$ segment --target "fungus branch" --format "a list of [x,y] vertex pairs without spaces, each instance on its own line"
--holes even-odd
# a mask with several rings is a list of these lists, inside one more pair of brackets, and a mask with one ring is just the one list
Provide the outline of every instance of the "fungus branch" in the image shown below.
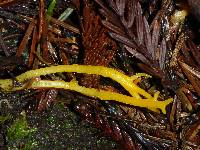
[[160,92],[156,92],[153,97],[143,89],[142,89],[132,82],[140,76],[149,76],[145,74],[134,75],[130,77],[123,74],[114,69],[101,66],[97,66],[81,65],[73,64],[75,65],[62,65],[54,66],[32,70],[26,72],[16,77],[17,81],[25,84],[20,87],[12,87],[12,79],[4,79],[0,80],[0,88],[5,91],[12,91],[21,90],[27,87],[25,81],[28,81],[30,79],[49,74],[63,72],[71,72],[91,74],[101,75],[101,76],[110,78],[114,80],[123,86],[132,96],[128,96],[121,94],[117,93],[108,91],[100,90],[92,88],[88,88],[78,85],[77,81],[65,82],[60,80],[56,81],[42,80],[38,80],[33,81],[31,85],[27,88],[60,88],[73,90],[79,92],[88,96],[96,97],[102,100],[113,100],[124,103],[141,107],[145,107],[151,110],[156,111],[157,109],[161,109],[163,113],[166,113],[165,108],[168,104],[172,102],[172,98],[165,101],[158,101],[157,99]]

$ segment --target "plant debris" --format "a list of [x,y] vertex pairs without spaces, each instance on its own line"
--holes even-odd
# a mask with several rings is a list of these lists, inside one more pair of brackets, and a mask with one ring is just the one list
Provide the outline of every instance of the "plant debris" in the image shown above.
[[[46,149],[50,146],[54,149],[134,149],[150,149],[154,150],[173,149],[188,149],[193,150],[200,149],[200,115],[199,111],[200,99],[200,46],[199,33],[200,29],[199,14],[200,3],[193,0],[164,0],[160,1],[156,0],[72,0],[68,1],[56,0],[23,0],[19,1],[13,0],[2,0],[0,4],[0,114],[1,123],[0,149]],[[81,137],[88,139],[83,142]]]

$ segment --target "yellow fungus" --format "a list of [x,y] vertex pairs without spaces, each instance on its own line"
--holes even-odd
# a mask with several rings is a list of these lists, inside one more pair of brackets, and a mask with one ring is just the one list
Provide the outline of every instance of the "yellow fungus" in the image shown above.
[[175,10],[174,14],[171,16],[171,21],[172,25],[177,26],[181,25],[181,23],[182,25],[184,21],[185,19],[185,18],[188,14],[187,10]]
[[144,90],[137,86],[137,85],[132,82],[139,77],[144,76],[149,76],[145,74],[138,74],[134,76],[129,77],[118,71],[114,69],[101,66],[78,65],[74,64],[75,65],[62,65],[54,66],[32,70],[26,72],[16,77],[17,81],[24,84],[20,87],[12,87],[12,79],[0,79],[0,88],[5,91],[12,91],[21,90],[26,88],[26,81],[40,76],[54,73],[65,72],[70,72],[83,73],[100,75],[104,77],[108,77],[114,80],[120,84],[129,92],[131,96],[129,96],[109,91],[95,89],[93,88],[88,88],[78,85],[77,81],[66,82],[59,80],[54,81],[44,80],[33,80],[29,88],[60,88],[73,90],[81,93],[85,95],[98,98],[102,100],[113,100],[127,104],[133,105],[135,106],[144,107],[157,112],[157,109],[161,109],[163,113],[166,113],[165,107],[170,103],[171,103],[173,99],[169,99],[164,101],[158,101],[159,92],[157,92],[152,96]]

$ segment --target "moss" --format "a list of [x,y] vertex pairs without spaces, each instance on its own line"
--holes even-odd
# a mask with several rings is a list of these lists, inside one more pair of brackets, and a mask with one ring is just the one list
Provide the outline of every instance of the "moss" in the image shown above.
[[[101,148],[103,144],[105,149],[108,148],[108,150],[111,146],[113,149],[116,149],[116,143],[115,142],[110,140],[111,141],[107,141],[109,140],[103,137],[99,138],[101,139],[98,139],[96,143],[98,145],[96,145],[98,149],[102,149]],[[107,148],[106,145],[109,145]]]
[[12,150],[17,149],[29,150],[33,148],[33,147],[37,145],[37,143],[32,139],[32,135],[38,130],[35,128],[31,128],[29,127],[26,119],[26,115],[25,112],[22,112],[20,117],[14,121],[12,125],[7,129],[7,133],[6,135],[9,142],[8,147],[8,149]]
[[0,116],[0,124],[3,124],[4,122],[9,120],[13,118],[12,117],[10,114],[5,115],[7,116]]

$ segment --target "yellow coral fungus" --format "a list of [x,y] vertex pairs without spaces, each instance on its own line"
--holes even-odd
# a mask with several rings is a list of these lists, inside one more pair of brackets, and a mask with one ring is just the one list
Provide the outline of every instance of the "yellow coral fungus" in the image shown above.
[[[62,65],[54,66],[32,70],[26,72],[16,77],[17,81],[23,83],[24,83],[24,85],[20,87],[12,87],[12,79],[4,79],[0,80],[0,88],[5,91],[12,91],[24,89],[26,85],[24,81],[44,75],[61,72],[72,72],[92,74],[101,75],[104,77],[108,77],[116,81],[124,87],[131,95],[132,96],[128,96],[121,94],[117,93],[108,91],[93,89],[95,88],[88,88],[81,86],[80,87],[76,81],[66,82],[58,80],[57,81],[41,80],[36,80],[31,84],[29,88],[60,88],[73,90],[79,92],[88,96],[96,97],[102,100],[113,100],[124,103],[132,105],[141,107],[145,107],[151,110],[156,111],[157,109],[161,109],[163,113],[166,113],[165,108],[168,104],[172,102],[172,98],[165,101],[158,101],[157,99],[159,94],[158,92],[153,95],[155,96],[152,96],[144,90],[139,87],[135,84],[134,85],[133,80],[137,79],[140,76],[149,76],[145,74],[143,74],[135,75],[130,77],[125,75],[122,73],[114,69],[101,66],[97,66],[79,65],[73,64],[75,65]],[[143,100],[141,96],[145,98]]]

